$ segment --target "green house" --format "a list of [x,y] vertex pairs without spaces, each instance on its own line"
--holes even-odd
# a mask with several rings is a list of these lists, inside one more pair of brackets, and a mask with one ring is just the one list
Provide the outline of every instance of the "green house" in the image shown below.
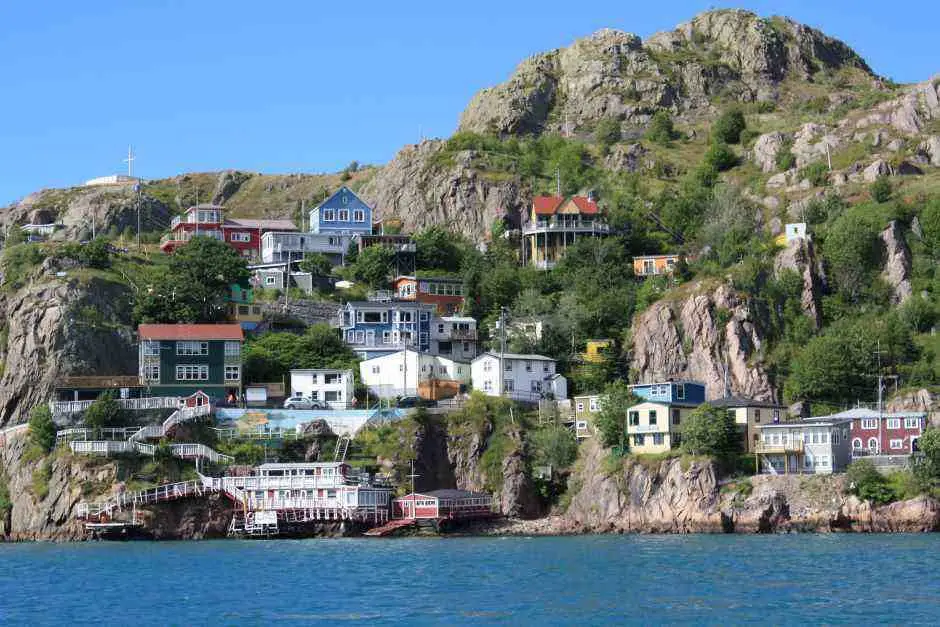
[[233,394],[240,398],[242,382],[242,347],[244,336],[242,327],[238,324],[141,324],[138,330],[140,340],[139,353],[140,379],[152,396],[187,396],[201,390],[211,398],[224,399]]

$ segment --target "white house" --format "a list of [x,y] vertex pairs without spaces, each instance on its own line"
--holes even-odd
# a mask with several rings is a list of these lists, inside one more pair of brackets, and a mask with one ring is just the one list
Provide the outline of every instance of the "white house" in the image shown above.
[[458,361],[470,362],[478,354],[478,345],[477,324],[475,319],[471,317],[455,316],[444,316],[431,319],[430,332],[430,353],[451,358]]
[[471,377],[471,367],[469,363],[455,361],[446,357],[422,353],[408,349],[382,355],[361,361],[359,366],[361,380],[371,394],[381,398],[393,398],[399,396],[416,396],[428,397],[427,388],[443,385],[451,387],[455,392],[469,384]]
[[549,396],[559,400],[567,399],[567,379],[556,372],[556,361],[546,356],[505,353],[487,352],[474,359],[471,365],[472,382],[474,389],[492,396],[503,396],[518,400],[535,401]]
[[291,396],[301,396],[315,400],[325,402],[334,409],[345,409],[354,399],[354,376],[352,370],[329,369],[291,369],[290,374]]
[[852,459],[850,433],[852,418],[846,417],[829,416],[812,418],[797,422],[757,425],[760,437],[755,449],[759,471],[774,474],[804,473],[815,474],[830,474],[844,471]]

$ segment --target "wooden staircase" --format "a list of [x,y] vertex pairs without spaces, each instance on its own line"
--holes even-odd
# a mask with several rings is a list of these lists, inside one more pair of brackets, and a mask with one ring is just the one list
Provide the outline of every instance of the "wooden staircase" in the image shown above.
[[343,435],[337,440],[335,449],[334,450],[334,462],[344,462],[346,458],[351,441],[350,437]]

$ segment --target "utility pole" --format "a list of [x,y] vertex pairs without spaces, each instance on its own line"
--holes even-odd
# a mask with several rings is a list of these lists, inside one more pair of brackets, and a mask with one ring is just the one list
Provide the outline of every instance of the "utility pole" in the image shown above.
[[560,168],[556,168],[556,196],[561,196],[561,187],[560,172]]
[[883,385],[882,366],[881,357],[880,340],[878,340],[876,353],[878,373],[877,383],[878,423],[878,451],[881,452],[882,440],[882,432],[883,414],[882,403]]
[[411,471],[408,477],[410,479],[411,487],[411,500],[412,518],[416,518],[415,503],[416,496],[415,493],[415,478],[421,476],[415,473],[414,463],[415,463],[413,458],[411,461]]
[[501,307],[500,312],[499,324],[500,330],[500,348],[498,390],[499,388],[499,396],[503,397],[504,391],[504,358],[506,350],[506,321],[505,317],[506,311],[506,307]]
[[304,227],[305,215],[305,199],[301,199],[301,232],[305,231]]

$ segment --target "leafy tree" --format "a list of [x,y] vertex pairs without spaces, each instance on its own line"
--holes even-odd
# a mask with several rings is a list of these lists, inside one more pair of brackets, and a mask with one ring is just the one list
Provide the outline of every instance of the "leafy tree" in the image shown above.
[[310,253],[305,255],[304,259],[299,263],[299,267],[302,271],[310,273],[315,276],[329,276],[332,270],[332,264],[329,259],[325,255],[318,253]]
[[723,113],[715,122],[712,127],[712,136],[717,141],[729,144],[736,144],[740,141],[742,132],[746,129],[746,123],[744,115],[740,109],[734,108]]
[[88,267],[102,269],[111,266],[110,253],[110,246],[107,241],[100,237],[80,246],[78,259],[81,264]]
[[659,110],[651,118],[645,134],[647,140],[664,145],[669,143],[675,136],[675,132],[672,119],[668,112],[664,110]]
[[894,501],[896,497],[885,476],[878,472],[871,460],[861,459],[851,463],[846,471],[846,478],[848,482],[850,492],[863,499],[882,504]]
[[598,122],[595,128],[594,133],[595,140],[602,146],[605,151],[621,139],[621,128],[619,120],[615,118],[604,118]]
[[246,347],[244,353],[245,379],[254,382],[280,381],[293,368],[355,368],[357,361],[356,355],[345,344],[337,331],[325,323],[311,325],[302,335],[290,333],[267,333],[250,342]]
[[247,286],[249,275],[245,260],[232,248],[223,242],[209,237],[197,236],[171,254],[166,270],[153,277],[153,282],[149,289],[139,291],[135,304],[136,318],[146,322],[213,322],[224,318],[226,297],[232,284]]
[[373,288],[382,288],[388,285],[389,278],[395,271],[395,252],[389,247],[378,245],[366,248],[359,254],[353,267],[353,271],[355,278],[364,282]]
[[734,152],[724,142],[713,142],[705,154],[703,160],[703,165],[717,172],[721,172],[729,169],[737,165],[738,159]]
[[627,425],[628,408],[640,401],[631,391],[628,385],[623,380],[618,380],[607,385],[599,401],[599,411],[595,416],[594,421],[600,435],[601,441],[605,447],[620,446],[624,450]]
[[872,198],[875,202],[882,203],[887,202],[891,197],[893,193],[892,184],[887,176],[882,175],[877,177],[875,181],[870,184],[869,191]]
[[6,248],[27,242],[28,236],[26,232],[18,225],[11,225],[8,229],[4,242],[4,248]]
[[49,452],[54,448],[56,439],[56,426],[54,422],[50,408],[46,405],[38,405],[31,410],[29,421],[29,435],[32,443],[45,452]]
[[800,179],[808,179],[811,185],[819,187],[827,185],[829,181],[829,170],[826,164],[821,162],[816,162],[805,166],[800,170],[798,175]]
[[835,220],[828,230],[824,244],[825,257],[829,262],[836,285],[841,293],[851,300],[856,300],[864,288],[870,284],[873,276],[880,263],[881,255],[881,245],[879,235],[871,220],[856,213],[846,213]]
[[743,197],[735,188],[723,185],[716,188],[705,209],[705,218],[698,239],[700,248],[708,247],[721,266],[726,267],[737,262],[744,256],[755,250],[754,239],[759,232],[757,221],[758,209],[754,204]]
[[91,404],[84,414],[84,422],[86,426],[93,428],[97,428],[121,426],[123,423],[123,411],[111,392],[105,392],[96,400]]
[[740,447],[740,436],[732,414],[726,410],[702,404],[691,413],[684,421],[682,435],[682,447],[687,453],[698,455],[721,455],[736,452]]
[[536,465],[548,465],[557,469],[566,468],[573,463],[577,455],[578,444],[574,433],[569,429],[563,426],[552,425],[533,432],[531,436],[531,441],[534,451]]
[[453,272],[459,271],[462,257],[462,238],[440,226],[434,225],[416,234],[414,238],[416,243],[416,264],[418,268],[428,270],[443,270]]
[[936,258],[940,252],[940,198],[935,197],[927,201],[924,206],[918,217],[923,233],[923,239],[933,253]]

